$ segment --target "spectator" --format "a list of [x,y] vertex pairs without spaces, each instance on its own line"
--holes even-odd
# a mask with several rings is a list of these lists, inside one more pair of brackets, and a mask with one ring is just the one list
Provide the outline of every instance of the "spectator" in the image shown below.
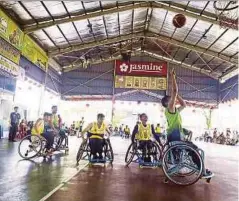
[[62,126],[62,119],[60,115],[58,113],[58,123],[60,129]]
[[84,123],[84,117],[82,117],[81,121],[79,123],[79,130],[77,135],[78,139],[80,136],[80,132],[81,134]]
[[127,124],[125,128],[124,127],[125,138],[129,139],[130,135],[130,129]]
[[124,135],[123,130],[123,125],[124,124],[120,125],[119,129],[119,133],[121,137],[123,137],[123,133]]
[[20,114],[18,113],[18,109],[20,109],[16,106],[15,108],[14,106],[14,113],[13,111],[10,115],[10,126],[9,137],[9,141],[15,142],[16,132],[17,134],[19,122],[21,118]]
[[215,128],[213,134],[213,138],[217,138],[217,128]]
[[33,121],[29,121],[27,124],[27,135],[31,135],[31,131],[33,127]]
[[23,119],[20,124],[19,129],[19,138],[21,139],[26,136],[27,127],[26,120]]

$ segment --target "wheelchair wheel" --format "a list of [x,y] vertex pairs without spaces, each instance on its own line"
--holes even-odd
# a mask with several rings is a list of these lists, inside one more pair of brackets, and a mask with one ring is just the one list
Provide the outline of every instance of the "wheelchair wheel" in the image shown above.
[[163,171],[165,175],[169,180],[178,185],[182,185],[184,186],[191,185],[197,182],[200,178],[202,174],[203,168],[203,161],[201,155],[198,153],[199,152],[190,146],[185,144],[181,144],[179,145],[175,145],[168,148],[164,154],[163,157],[162,163]]
[[135,155],[135,144],[133,143],[131,143],[129,147],[128,148],[128,149],[126,153],[125,160],[126,166],[127,166],[132,162]]
[[66,153],[69,151],[68,146],[68,136],[59,136],[55,139],[57,140],[54,140],[54,146],[55,150],[65,150],[65,154]]
[[107,145],[106,156],[111,163],[114,161],[114,157],[113,150],[111,144],[109,140],[107,140],[106,144],[107,142]]
[[58,151],[62,145],[63,139],[60,135],[56,135],[54,138],[53,149],[56,151]]
[[150,151],[152,151],[152,155],[155,161],[159,162],[162,157],[162,152],[160,147],[157,143],[153,142],[152,146],[152,150]]
[[43,147],[43,145],[41,137],[37,135],[26,135],[20,142],[18,148],[18,152],[21,157],[25,159],[30,159],[36,157],[38,155],[40,155]]
[[78,150],[76,158],[77,164],[79,163],[79,162],[83,157],[84,152],[87,151],[87,142],[85,141],[84,140],[80,146],[79,150]]

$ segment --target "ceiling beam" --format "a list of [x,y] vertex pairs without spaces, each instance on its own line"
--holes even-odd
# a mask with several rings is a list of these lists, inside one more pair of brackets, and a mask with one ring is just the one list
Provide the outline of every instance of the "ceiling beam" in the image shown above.
[[55,50],[49,51],[48,55],[51,57],[75,51],[79,51],[82,50],[110,44],[117,43],[123,41],[139,38],[151,38],[172,44],[172,45],[184,48],[198,53],[207,55],[226,62],[234,64],[238,66],[238,62],[237,59],[224,55],[220,54],[217,52],[209,50],[206,49],[198,46],[194,46],[190,44],[173,39],[171,39],[168,37],[157,34],[150,32],[145,33],[141,32],[137,33],[125,35],[124,35],[113,38],[107,39],[100,41],[87,43],[83,44],[75,45],[71,47],[68,47]]
[[213,57],[214,57],[220,60],[227,62],[232,63],[237,65],[238,64],[238,60],[234,58],[230,58],[230,57],[211,50],[207,50],[207,49],[202,47],[196,46],[183,42],[173,39],[171,39],[168,37],[157,34],[156,33],[148,32],[146,35],[147,38],[153,38],[157,40],[163,41],[164,42],[169,43],[175,46],[181,47],[195,52],[207,55]]
[[[133,56],[144,55],[149,56],[156,59],[166,61],[170,63],[174,64],[178,66],[182,66],[184,68],[192,70],[206,75],[213,78],[214,79],[218,79],[218,77],[212,75],[212,73],[208,70],[201,69],[195,66],[191,66],[191,65],[185,63],[181,63],[181,61],[176,60],[160,55],[157,54],[149,51],[136,51],[131,54],[131,56]],[[90,65],[99,64],[105,62],[113,61],[114,60],[121,59],[121,55],[120,55],[104,60],[95,60],[90,62]],[[82,65],[80,65],[72,68],[68,68],[64,69],[64,72],[68,72],[74,70],[75,70],[82,67]],[[219,72],[218,75],[219,76],[220,76]]]
[[138,32],[138,33],[123,35],[116,37],[108,39],[106,39],[99,41],[76,45],[72,45],[71,47],[62,48],[54,50],[49,50],[48,55],[50,57],[52,57],[63,54],[75,51],[79,51],[82,50],[96,47],[101,46],[107,45],[109,44],[118,43],[118,42],[130,40],[136,38],[144,37],[144,33],[142,32]]
[[126,11],[134,9],[145,8],[152,8],[150,9],[159,8],[164,9],[172,12],[184,14],[184,15],[214,24],[215,24],[219,25],[219,21],[216,20],[216,15],[206,11],[203,12],[203,15],[199,15],[201,12],[201,10],[193,7],[187,7],[187,10],[182,10],[183,6],[182,4],[175,3],[171,3],[174,5],[172,6],[168,5],[167,3],[159,2],[143,2],[132,5],[128,5],[115,8],[113,8],[101,11],[94,12],[88,13],[90,14],[81,15],[69,18],[63,17],[65,18],[57,19],[54,21],[50,21],[39,23],[41,24],[25,25],[22,30],[26,33],[31,33],[42,29],[61,24],[77,21],[89,19],[94,18],[100,16],[107,15],[120,12]]
[[[110,57],[107,59],[92,60],[88,63],[91,65],[97,64],[104,63],[112,61],[123,58],[120,56],[122,55],[118,55],[116,56]],[[63,72],[67,72],[75,70],[83,67],[83,64],[77,64],[79,65],[71,66],[67,66],[63,67]],[[131,54],[131,58],[133,56],[138,56],[142,54],[142,52],[136,51],[137,52],[132,52]]]
[[155,2],[153,3],[159,6],[159,4],[162,5],[163,8],[169,11],[180,13],[186,15],[190,17],[196,18],[200,20],[210,22],[214,24],[220,24],[215,20],[218,16],[214,13],[212,13],[205,10],[203,11],[202,16],[199,15],[202,11],[203,10],[195,7],[193,7],[179,3],[178,3],[175,1],[162,1],[160,2]]
[[219,77],[220,82],[222,83],[235,76],[239,74],[239,70],[238,66],[234,66],[234,68],[232,65],[231,69],[230,67],[228,71],[227,71]]
[[147,2],[143,2],[143,3],[134,4],[132,5],[128,5],[120,7],[113,8],[101,11],[91,12],[88,14],[81,15],[75,16],[70,17],[72,18],[63,18],[53,21],[42,22],[41,24],[35,25],[30,25],[23,27],[23,31],[26,33],[30,33],[46,28],[57,25],[67,23],[76,21],[85,20],[101,16],[112,14],[114,13],[126,11],[134,9],[143,8],[145,7],[146,8],[150,6],[151,5]]
[[[171,58],[170,58],[157,54],[154,53],[149,51],[142,51],[146,54],[144,55],[147,55],[153,58],[165,61],[169,61],[167,62],[174,64],[178,66],[182,66],[184,68],[204,74],[214,79],[218,79],[218,77],[214,76],[210,71],[198,68],[197,66],[190,65],[186,63],[180,63],[182,62]],[[219,74],[218,75],[219,77]]]
[[55,69],[56,71],[60,72],[62,68],[53,58],[49,58],[48,63],[48,65]]

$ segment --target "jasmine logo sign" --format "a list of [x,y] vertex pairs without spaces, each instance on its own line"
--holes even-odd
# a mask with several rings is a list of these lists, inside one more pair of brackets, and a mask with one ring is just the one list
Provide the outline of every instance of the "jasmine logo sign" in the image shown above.
[[116,65],[115,69],[116,75],[132,75],[153,76],[166,76],[167,74],[167,63],[165,62],[126,62],[116,61]]
[[120,65],[120,68],[121,72],[127,72],[127,71],[129,67],[127,64],[124,63]]

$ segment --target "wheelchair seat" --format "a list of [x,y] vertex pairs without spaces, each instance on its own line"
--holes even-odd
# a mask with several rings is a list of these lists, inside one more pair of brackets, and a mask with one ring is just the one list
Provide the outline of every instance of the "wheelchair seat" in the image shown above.
[[87,160],[91,163],[103,163],[110,162],[112,165],[114,158],[113,150],[111,144],[109,138],[104,139],[103,144],[104,142],[103,149],[103,159],[92,159],[91,148],[90,150],[89,142],[89,138],[87,138],[87,140],[82,142],[79,149],[77,153],[76,160],[78,166],[80,160]]
[[146,161],[144,160],[142,150],[143,148],[139,146],[139,145],[138,141],[134,141],[136,142],[131,143],[126,153],[125,160],[126,166],[129,166],[132,162],[135,163],[139,164],[140,167],[147,166],[156,167],[161,165],[161,157],[162,153],[161,150],[157,144],[158,143],[152,142],[152,147],[150,151],[150,152],[147,153],[146,156],[150,156],[151,161]]

